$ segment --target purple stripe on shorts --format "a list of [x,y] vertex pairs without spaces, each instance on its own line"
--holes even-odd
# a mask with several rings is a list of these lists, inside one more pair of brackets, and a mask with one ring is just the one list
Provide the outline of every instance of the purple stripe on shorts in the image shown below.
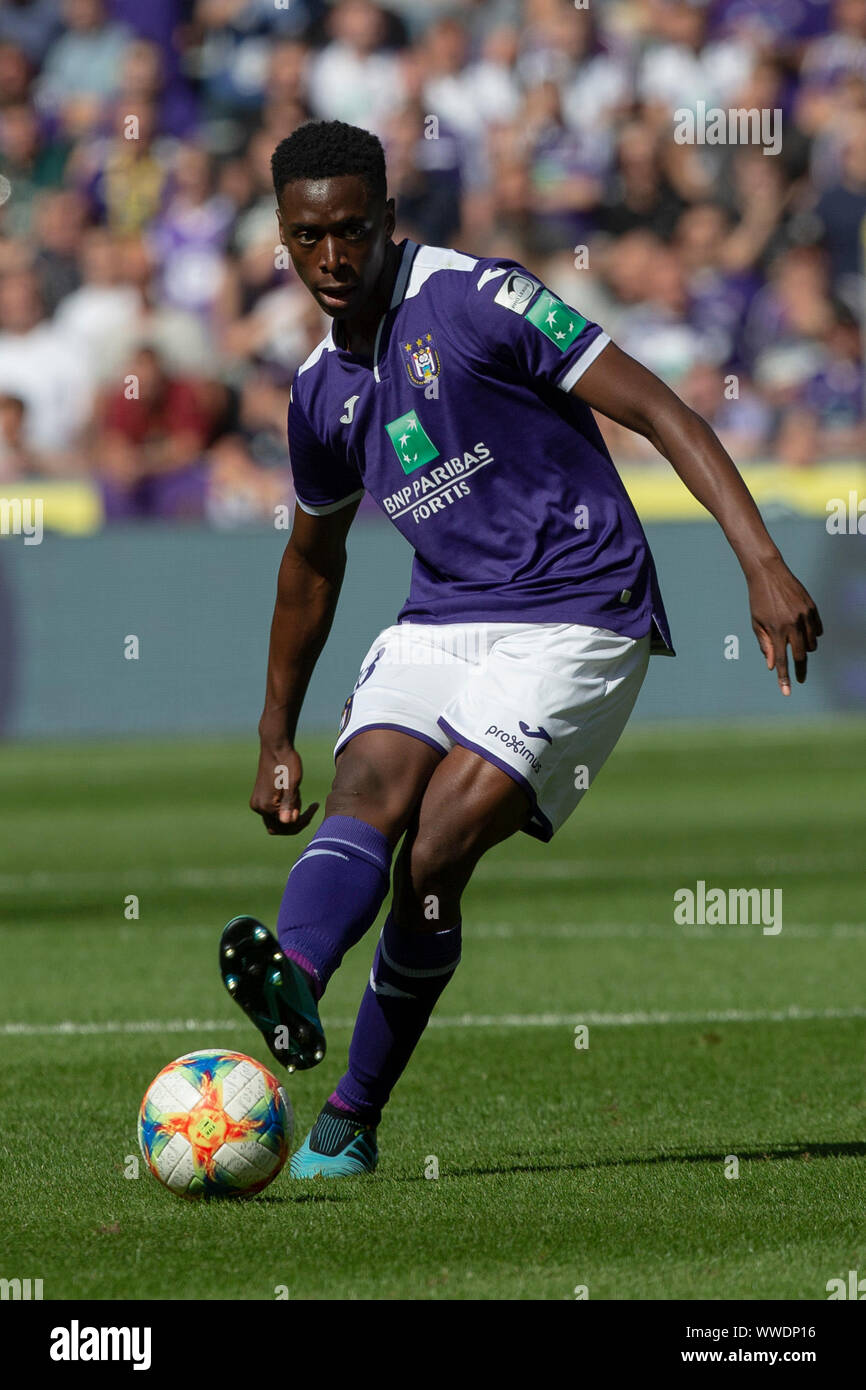
[[454,728],[444,717],[440,716],[437,722],[454,741],[466,747],[499,768],[526,791],[531,803],[533,818],[541,823],[538,827],[528,825],[524,828],[527,833],[546,841],[552,838],[553,832],[552,824],[538,806],[536,791],[524,776],[513,767],[485,747],[476,743]]
[[449,750],[430,736],[408,727],[394,723],[378,722],[364,725],[350,733],[347,738],[335,745],[334,756],[335,761],[339,752],[358,734],[373,729],[383,729],[397,731],[413,737],[425,743],[444,756]]
[[553,836],[553,829],[552,825],[548,819],[538,808],[534,814],[544,823],[540,825],[530,821],[523,828],[523,832],[537,839],[543,843],[549,843]]

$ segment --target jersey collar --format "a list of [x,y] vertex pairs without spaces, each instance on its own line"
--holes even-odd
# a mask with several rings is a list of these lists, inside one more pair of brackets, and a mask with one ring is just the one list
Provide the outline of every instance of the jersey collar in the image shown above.
[[402,243],[403,250],[391,300],[389,310],[396,308],[402,301],[406,293],[414,257],[420,245],[407,236]]
[[[378,325],[374,344],[373,367],[375,379],[379,381],[379,364],[381,341],[386,320],[389,314],[401,304],[406,295],[413,262],[420,244],[407,237],[399,244],[402,249],[399,265],[390,302],[388,308],[381,317]],[[359,361],[369,361],[369,359],[362,359],[342,348],[336,342],[334,336],[334,321],[332,320],[328,337],[328,350],[333,350],[347,358]]]

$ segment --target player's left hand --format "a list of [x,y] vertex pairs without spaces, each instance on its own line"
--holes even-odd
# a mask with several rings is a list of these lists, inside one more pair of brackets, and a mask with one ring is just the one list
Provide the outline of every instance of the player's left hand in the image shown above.
[[780,691],[785,697],[791,694],[787,649],[790,645],[797,682],[804,683],[807,671],[807,653],[816,650],[818,637],[824,632],[815,602],[779,557],[756,570],[748,579],[749,597],[753,629],[770,670],[776,670]]

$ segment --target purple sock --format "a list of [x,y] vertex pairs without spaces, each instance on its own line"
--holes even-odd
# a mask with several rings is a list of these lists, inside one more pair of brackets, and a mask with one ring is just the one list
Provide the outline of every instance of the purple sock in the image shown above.
[[403,1072],[427,1024],[434,1006],[456,969],[461,953],[461,925],[430,935],[400,932],[389,912],[376,950],[370,981],[363,996],[350,1046],[348,1069],[330,1099],[332,1103],[355,1114],[368,1123],[377,1124],[392,1089]]
[[328,815],[290,872],[278,916],[277,933],[282,951],[311,975],[320,997],[346,951],[364,935],[376,918],[389,888],[392,849],[384,833],[365,822],[345,815]]

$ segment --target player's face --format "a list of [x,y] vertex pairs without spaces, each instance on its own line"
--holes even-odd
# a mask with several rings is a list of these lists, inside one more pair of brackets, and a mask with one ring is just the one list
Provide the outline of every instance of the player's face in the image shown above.
[[341,319],[358,316],[372,296],[386,261],[386,251],[395,227],[393,198],[384,203],[373,200],[360,176],[348,175],[320,180],[296,180],[285,185],[278,206],[281,241],[289,250],[295,269],[322,309],[331,317]]

